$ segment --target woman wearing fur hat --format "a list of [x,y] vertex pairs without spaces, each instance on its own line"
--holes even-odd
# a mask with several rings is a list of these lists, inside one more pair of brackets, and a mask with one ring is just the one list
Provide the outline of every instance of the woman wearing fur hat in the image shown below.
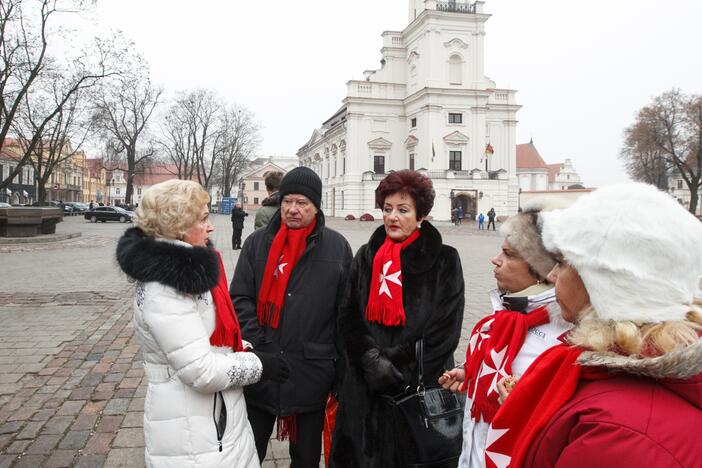
[[339,326],[348,361],[339,400],[339,407],[330,458],[331,467],[375,468],[409,467],[406,457],[413,457],[417,449],[404,422],[393,416],[392,409],[383,397],[401,394],[409,384],[416,389],[418,378],[415,345],[420,337],[424,337],[424,382],[435,382],[449,361],[458,343],[464,304],[464,283],[460,259],[455,249],[442,243],[441,235],[425,218],[433,207],[434,191],[430,179],[415,171],[403,170],[388,175],[376,189],[376,201],[383,211],[383,225],[372,234],[368,244],[360,248],[353,261],[340,311]]
[[127,230],[117,246],[117,259],[123,271],[137,282],[134,306],[134,324],[144,357],[144,367],[148,383],[144,412],[145,458],[146,466],[241,467],[259,467],[252,430],[248,422],[242,387],[257,382],[262,376],[277,379],[285,378],[285,368],[278,369],[278,360],[262,353],[245,352],[236,315],[230,299],[221,257],[209,244],[208,237],[213,230],[208,211],[209,194],[193,181],[171,180],[156,185],[145,192],[137,212],[136,227]]
[[496,384],[501,378],[510,375],[521,375],[538,356],[549,348],[559,344],[559,337],[571,327],[562,319],[555,298],[554,287],[545,279],[555,262],[555,258],[544,249],[538,224],[538,216],[543,211],[564,205],[559,201],[535,200],[520,213],[508,219],[501,227],[500,231],[505,237],[500,253],[492,260],[497,286],[490,294],[493,309],[493,313],[479,321],[472,332],[464,367],[447,371],[438,382],[450,390],[468,392],[464,418],[463,448],[459,467],[484,467],[486,439],[490,422],[499,408],[498,395]]
[[702,425],[702,311],[698,279],[702,269],[702,224],[669,196],[646,184],[628,184],[603,188],[580,198],[571,208],[543,215],[543,241],[548,250],[559,253],[559,261],[550,274],[564,318],[576,325],[563,344],[552,348],[541,356],[523,376],[491,422],[486,455],[488,466],[545,467],[615,466],[620,467],[699,467],[702,463],[702,446],[699,441],[699,429]]

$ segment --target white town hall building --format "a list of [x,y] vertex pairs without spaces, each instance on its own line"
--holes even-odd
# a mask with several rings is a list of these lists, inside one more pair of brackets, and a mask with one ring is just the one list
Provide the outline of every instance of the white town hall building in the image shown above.
[[468,217],[494,208],[498,215],[511,215],[517,211],[519,186],[516,170],[516,113],[520,107],[515,100],[515,90],[497,88],[495,83],[483,74],[485,25],[490,16],[482,11],[484,2],[465,3],[460,1],[408,0],[410,24],[402,31],[387,31],[383,33],[381,69],[364,72],[365,80],[347,82],[347,94],[340,109],[313,132],[309,140],[297,153],[301,165],[313,168],[323,180],[323,209],[328,216],[360,215],[367,212],[380,216],[380,210],[375,208],[374,191],[380,181],[389,172],[408,168],[422,171],[432,179],[437,194],[431,216],[440,220],[449,220],[452,206],[460,204]]

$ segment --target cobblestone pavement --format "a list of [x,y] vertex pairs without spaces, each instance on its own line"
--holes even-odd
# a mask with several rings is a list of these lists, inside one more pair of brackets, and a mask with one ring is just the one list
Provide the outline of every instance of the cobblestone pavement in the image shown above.
[[[142,410],[146,387],[138,344],[131,323],[132,286],[118,269],[114,257],[115,241],[127,226],[117,223],[91,224],[76,216],[58,224],[57,233],[82,231],[81,237],[53,243],[4,246],[0,251],[0,402],[0,466],[62,467],[67,466],[93,467],[143,466]],[[493,286],[490,261],[502,243],[498,233],[477,231],[473,224],[458,227],[440,223],[439,228],[446,243],[457,248],[461,257],[466,285],[466,307],[462,339],[455,356],[460,360],[465,352],[467,331],[489,307],[486,291]],[[227,215],[212,215],[216,230],[212,239],[222,252],[230,279],[240,252],[231,250],[231,230]],[[355,252],[366,241],[379,222],[365,223],[332,219],[327,224],[345,235]],[[264,467],[289,466],[287,444],[272,441]],[[248,217],[243,236],[252,233],[253,216]]]

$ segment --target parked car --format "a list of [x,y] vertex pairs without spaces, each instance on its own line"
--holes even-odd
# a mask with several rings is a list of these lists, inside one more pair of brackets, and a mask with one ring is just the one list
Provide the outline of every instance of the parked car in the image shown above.
[[118,221],[123,223],[132,221],[133,217],[133,213],[118,207],[108,206],[98,206],[91,210],[85,211],[84,218],[94,223],[99,222],[114,221]]
[[67,206],[71,206],[73,210],[71,213],[75,215],[85,213],[89,208],[87,204],[76,202],[67,202],[66,204]]
[[4,202],[0,202],[0,208],[10,208],[12,205],[9,204]]

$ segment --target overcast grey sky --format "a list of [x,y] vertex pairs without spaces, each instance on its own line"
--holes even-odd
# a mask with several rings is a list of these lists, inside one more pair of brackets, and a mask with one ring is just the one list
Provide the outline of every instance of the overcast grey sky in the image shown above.
[[[516,89],[519,104],[517,135],[520,143],[532,139],[548,164],[570,157],[587,185],[594,187],[627,179],[618,161],[623,129],[633,121],[636,111],[656,95],[677,86],[687,93],[702,93],[702,66],[699,37],[702,2],[691,0],[619,0],[604,2],[580,2],[557,0],[487,0],[484,11],[493,15],[486,25],[485,73],[501,87]],[[101,0],[98,12],[103,27],[123,30],[150,63],[154,80],[170,92],[201,87],[213,89],[229,100],[250,107],[264,127],[261,154],[294,155],[315,129],[340,106],[349,79],[362,79],[362,71],[379,67],[382,30],[402,30],[407,24],[407,0],[308,0],[304,1],[178,0]]]

